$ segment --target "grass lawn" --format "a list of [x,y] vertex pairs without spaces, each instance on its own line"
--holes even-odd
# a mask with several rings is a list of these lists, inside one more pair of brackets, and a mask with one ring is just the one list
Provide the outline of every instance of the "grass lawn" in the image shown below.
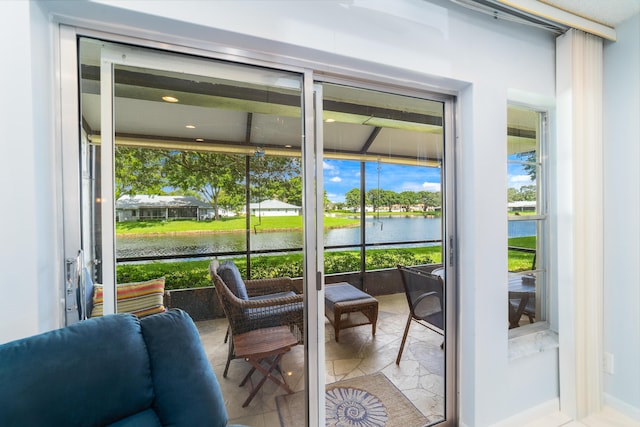
[[[232,218],[222,218],[216,221],[177,220],[169,221],[129,221],[116,223],[116,235],[163,233],[215,232],[244,232],[246,225],[246,217],[234,217]],[[295,216],[259,217],[251,216],[251,228],[255,227],[259,230],[279,229],[283,230],[302,229],[302,216]],[[359,226],[359,219],[340,217],[324,217],[325,228]]]
[[[534,268],[533,264],[535,253],[512,250],[508,250],[508,270],[511,272],[523,271],[530,270]],[[536,236],[529,236],[525,237],[509,238],[508,243],[509,247],[514,247],[530,249],[536,249]]]

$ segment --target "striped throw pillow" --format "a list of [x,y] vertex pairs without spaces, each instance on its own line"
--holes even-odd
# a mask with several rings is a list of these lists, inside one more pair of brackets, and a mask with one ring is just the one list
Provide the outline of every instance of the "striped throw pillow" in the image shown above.
[[[153,314],[164,312],[165,308],[163,304],[163,299],[165,283],[165,277],[160,278],[142,282],[117,284],[117,313],[132,313],[139,317],[143,317]],[[91,317],[102,316],[104,303],[103,288],[101,284],[94,285],[93,306]]]

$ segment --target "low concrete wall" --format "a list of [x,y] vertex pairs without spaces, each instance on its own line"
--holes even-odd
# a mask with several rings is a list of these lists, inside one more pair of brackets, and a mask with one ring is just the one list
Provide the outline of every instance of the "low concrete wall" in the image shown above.
[[215,287],[210,286],[208,287],[171,290],[166,291],[164,298],[165,307],[170,308],[179,308],[184,310],[191,316],[194,321],[206,320],[224,317],[224,313],[216,294]]
[[[166,290],[164,299],[166,308],[179,308],[185,310],[195,321],[206,320],[224,317],[224,312],[218,300],[214,286],[174,290]],[[347,282],[373,296],[386,295],[404,292],[400,275],[397,269],[367,271],[363,276],[358,273],[337,274],[325,276],[325,283]],[[294,279],[294,284],[300,291],[302,288],[302,279]],[[427,267],[431,269],[442,266],[435,264]]]

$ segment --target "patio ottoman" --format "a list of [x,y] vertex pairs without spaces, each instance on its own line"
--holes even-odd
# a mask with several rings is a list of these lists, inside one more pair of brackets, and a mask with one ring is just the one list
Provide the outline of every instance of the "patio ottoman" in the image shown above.
[[372,324],[372,335],[375,336],[378,313],[378,301],[370,295],[345,282],[327,285],[325,289],[325,315],[334,328],[336,342],[339,342],[339,334],[340,330],[363,325]]

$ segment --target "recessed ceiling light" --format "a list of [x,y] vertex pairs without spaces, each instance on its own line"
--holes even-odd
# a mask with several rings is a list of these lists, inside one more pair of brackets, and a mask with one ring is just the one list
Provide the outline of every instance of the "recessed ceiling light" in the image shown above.
[[185,124],[185,128],[191,129],[195,129],[196,127],[196,126],[191,124],[187,124],[186,126]]
[[176,98],[172,96],[163,96],[162,99],[163,100],[167,102],[174,103],[175,103],[179,102],[178,98]]
[[287,144],[283,147],[287,148],[291,148],[293,146],[289,144]]
[[331,123],[335,122],[335,119],[333,119],[329,118],[324,121],[327,123]]
[[198,142],[204,142],[204,139],[202,138],[196,138],[195,141]]

